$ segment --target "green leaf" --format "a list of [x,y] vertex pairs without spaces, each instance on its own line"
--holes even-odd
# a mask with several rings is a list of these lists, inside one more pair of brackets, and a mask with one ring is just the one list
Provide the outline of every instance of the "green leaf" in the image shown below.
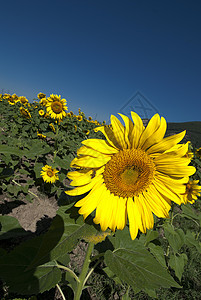
[[166,263],[164,255],[164,251],[162,247],[158,245],[156,245],[152,243],[150,243],[149,246],[150,251],[154,256],[159,263],[165,268],[166,268]]
[[5,216],[0,216],[1,231],[0,232],[0,240],[5,239],[13,238],[17,236],[24,236],[30,233],[28,233],[28,232],[23,229],[17,219],[11,216],[9,216],[3,215]]
[[122,282],[119,277],[118,277],[111,271],[109,267],[105,267],[103,270],[107,275],[108,277],[114,280],[116,284],[120,284],[121,286]]
[[182,254],[178,256],[176,255],[175,254],[170,256],[169,264],[171,268],[175,271],[175,275],[177,276],[180,281],[181,281],[181,279],[184,269],[185,264],[187,263],[188,259],[185,253]]
[[44,164],[42,163],[35,163],[34,170],[36,178],[40,178],[42,176],[40,174],[42,170],[42,167],[44,167]]
[[28,295],[42,293],[45,291],[49,290],[55,286],[61,279],[61,270],[54,266],[54,262],[49,262],[43,265],[41,265],[36,268],[27,270],[27,267],[32,259],[33,253],[32,251],[27,251],[26,253],[22,252],[18,252],[15,250],[4,256],[0,261],[1,268],[0,269],[0,277],[5,281],[8,286],[9,284],[9,290],[23,295]]
[[187,246],[191,247],[195,247],[200,254],[201,252],[201,246],[198,240],[196,240],[195,235],[196,234],[190,231],[188,229],[185,237],[186,238],[186,242],[185,242]]
[[185,205],[182,205],[182,212],[181,216],[188,217],[186,218],[192,219],[199,220],[199,216],[194,212],[193,207],[189,204]]
[[185,241],[185,235],[182,229],[174,229],[173,226],[168,223],[166,223],[162,226],[164,227],[165,236],[167,239],[170,245],[176,254],[178,252],[180,248],[184,245]]
[[142,245],[137,245],[132,249],[118,249],[113,251],[107,250],[105,254],[105,261],[107,265],[112,271],[118,277],[123,281],[130,285],[133,289],[138,288],[141,290],[149,289],[150,290],[161,287],[167,287],[165,288],[174,287],[180,287],[169,274],[154,258]]

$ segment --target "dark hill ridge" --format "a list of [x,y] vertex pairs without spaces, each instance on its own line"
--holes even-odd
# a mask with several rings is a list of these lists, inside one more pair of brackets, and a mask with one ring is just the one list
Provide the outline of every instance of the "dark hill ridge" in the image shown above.
[[[186,135],[182,142],[186,142],[190,140],[195,147],[197,148],[201,147],[201,121],[193,121],[191,122],[173,123],[168,123],[166,136],[181,132],[185,130],[186,130]],[[145,124],[146,126],[149,120],[147,119],[143,119],[144,126]]]
[[197,148],[201,147],[201,121],[194,121],[192,122],[174,123],[168,123],[167,132],[168,135],[181,132],[181,131],[186,130],[186,135],[184,139],[183,138],[183,142],[190,140],[195,147]]

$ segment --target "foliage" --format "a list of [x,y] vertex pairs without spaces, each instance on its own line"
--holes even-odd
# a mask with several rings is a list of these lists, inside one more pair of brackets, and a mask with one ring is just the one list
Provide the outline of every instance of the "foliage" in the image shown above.
[[[70,163],[75,156],[77,148],[81,145],[82,139],[103,137],[93,130],[100,123],[92,120],[87,120],[84,113],[79,110],[79,118],[71,112],[59,122],[47,116],[45,105],[39,100],[32,103],[16,101],[13,106],[5,96],[1,96],[0,106],[1,116],[0,122],[1,140],[0,150],[1,158],[0,169],[1,193],[14,201],[25,200],[34,201],[38,196],[35,190],[47,196],[53,196],[58,200],[59,208],[56,215],[47,231],[37,236],[29,236],[28,232],[23,229],[16,218],[6,215],[0,216],[0,240],[5,241],[22,239],[11,249],[4,243],[0,251],[0,277],[8,292],[3,295],[4,299],[11,299],[12,295],[26,299],[36,299],[35,296],[56,287],[63,290],[66,297],[70,291],[66,289],[66,284],[79,300],[78,290],[84,274],[87,280],[83,279],[81,291],[89,284],[88,289],[95,292],[102,299],[109,299],[117,290],[122,299],[143,299],[143,294],[149,299],[174,299],[173,294],[179,297],[185,295],[183,289],[191,290],[189,283],[189,275],[194,270],[193,279],[197,287],[199,284],[199,256],[201,252],[200,232],[201,222],[201,207],[199,198],[193,205],[173,206],[170,213],[170,218],[163,220],[155,217],[155,224],[153,230],[148,230],[146,234],[141,234],[132,242],[127,226],[123,231],[110,232],[93,249],[90,242],[86,255],[93,255],[86,269],[84,264],[81,273],[75,265],[73,268],[72,255],[80,241],[88,242],[90,237],[102,234],[99,227],[94,225],[90,216],[84,222],[73,203],[81,197],[63,196],[63,191],[70,187],[66,179],[67,172],[70,168]],[[45,165],[49,165],[58,170],[59,180],[52,184],[43,182],[41,175],[41,170]],[[196,173],[191,179],[201,179],[201,159],[195,156],[191,162],[197,169]],[[26,117],[22,115],[20,107],[27,109],[31,117]],[[187,297],[191,298],[198,295],[195,287]],[[110,286],[110,291],[105,297],[102,291],[106,291],[106,284]],[[194,145],[189,145],[190,151],[195,152]],[[92,283],[99,279],[96,285]],[[87,272],[89,266],[92,270]],[[39,114],[42,109],[44,113]]]

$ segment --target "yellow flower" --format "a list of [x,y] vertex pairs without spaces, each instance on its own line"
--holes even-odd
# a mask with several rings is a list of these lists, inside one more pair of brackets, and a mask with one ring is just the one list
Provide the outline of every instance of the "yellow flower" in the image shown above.
[[111,126],[101,126],[95,129],[100,132],[105,136],[106,140],[96,139],[87,139],[82,142],[83,146],[77,151],[78,157],[74,158],[70,167],[78,169],[68,173],[67,177],[73,181],[69,184],[76,187],[66,192],[69,195],[75,196],[90,192],[74,205],[77,207],[81,207],[78,212],[83,215],[84,219],[96,209],[94,223],[101,225],[102,232],[109,228],[113,231],[117,229],[122,230],[126,225],[128,216],[131,238],[135,239],[139,230],[144,233],[149,229],[153,228],[154,222],[153,214],[161,218],[165,218],[169,217],[169,211],[171,207],[171,200],[178,204],[185,203],[180,194],[185,193],[185,185],[191,175],[195,173],[196,169],[192,166],[188,166],[190,159],[183,156],[188,150],[188,144],[178,145],[185,135],[185,131],[175,135],[164,138],[167,126],[165,119],[157,114],[153,116],[145,129],[141,119],[135,112],[131,112],[133,122],[125,115],[120,114],[125,124],[125,127],[113,114],[111,117]]
[[197,157],[201,158],[201,147],[197,149],[195,153]]
[[186,190],[184,195],[183,196],[183,200],[185,204],[189,202],[192,203],[194,203],[197,198],[197,196],[200,196],[201,190],[201,186],[200,186],[196,184],[200,181],[198,180],[189,180],[189,181],[186,185]]
[[78,121],[82,121],[83,117],[80,115],[76,116],[76,117]]
[[61,96],[56,95],[52,94],[53,95],[49,95],[51,96],[47,98],[48,101],[46,105],[47,111],[50,115],[52,119],[53,118],[61,119],[66,116],[66,114],[65,110],[67,110],[66,101],[66,99],[61,99]]
[[28,103],[28,99],[26,97],[22,96],[21,96],[17,98],[19,99],[18,100],[23,104],[27,104]]
[[72,117],[74,114],[71,110],[70,113]]
[[59,178],[57,174],[60,171],[56,171],[58,170],[52,168],[51,166],[47,165],[41,169],[44,171],[41,171],[41,175],[44,181],[44,182],[48,182],[53,183],[57,180],[59,180]]
[[46,94],[40,92],[37,96],[41,101],[42,98],[46,98]]
[[22,115],[23,116],[28,119],[31,118],[31,115],[29,111],[23,107],[20,107],[20,112]]
[[75,133],[77,131],[77,127],[78,126],[74,125]]
[[54,133],[56,131],[54,126],[51,122],[49,125],[51,128]]
[[46,139],[46,136],[42,134],[41,135],[38,131],[37,133],[37,136],[42,139]]
[[42,98],[40,101],[40,104],[44,106],[46,106],[47,102],[48,102],[46,98]]
[[92,118],[90,115],[88,118],[91,122]]
[[39,115],[42,116],[46,113],[42,110],[39,110]]
[[70,117],[72,116],[71,113],[67,113],[67,116]]

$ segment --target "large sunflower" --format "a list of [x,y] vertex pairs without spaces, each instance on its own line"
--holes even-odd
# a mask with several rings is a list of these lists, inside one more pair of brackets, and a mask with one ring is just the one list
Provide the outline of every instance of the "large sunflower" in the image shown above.
[[51,96],[47,98],[47,103],[46,105],[47,111],[50,115],[52,119],[53,118],[61,119],[66,116],[66,114],[65,110],[67,110],[68,109],[66,105],[66,99],[61,99],[61,96],[56,95],[52,94],[53,95],[49,95]]
[[145,129],[141,119],[135,112],[131,112],[133,122],[125,115],[120,114],[125,124],[125,127],[113,114],[111,117],[111,126],[102,126],[95,129],[104,134],[106,140],[94,139],[89,139],[82,142],[83,146],[77,151],[78,157],[73,159],[70,166],[78,169],[68,173],[68,178],[72,180],[71,185],[77,188],[65,192],[69,195],[79,195],[90,192],[74,205],[80,207],[79,212],[85,218],[96,209],[96,214],[94,219],[94,223],[99,224],[104,232],[109,227],[113,232],[116,229],[123,229],[126,225],[128,215],[130,235],[134,240],[139,230],[144,233],[149,229],[153,228],[154,221],[153,214],[159,217],[167,218],[171,205],[171,200],[179,204],[184,203],[183,197],[180,195],[185,193],[189,176],[195,173],[195,168],[188,165],[191,159],[185,156],[188,150],[188,143],[184,144],[178,144],[184,137],[186,131],[164,138],[167,126],[165,119],[157,114],[153,116]]

